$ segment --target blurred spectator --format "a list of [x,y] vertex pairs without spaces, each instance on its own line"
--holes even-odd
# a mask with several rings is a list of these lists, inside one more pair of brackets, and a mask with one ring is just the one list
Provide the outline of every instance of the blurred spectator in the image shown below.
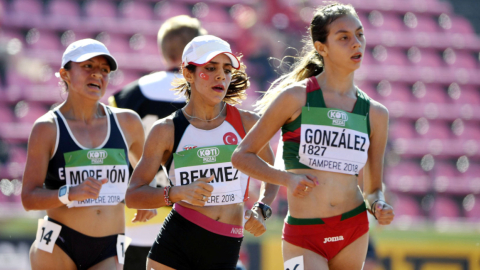
[[8,86],[7,74],[8,70],[9,56],[7,49],[8,40],[5,36],[0,36],[0,84],[2,89],[6,89]]

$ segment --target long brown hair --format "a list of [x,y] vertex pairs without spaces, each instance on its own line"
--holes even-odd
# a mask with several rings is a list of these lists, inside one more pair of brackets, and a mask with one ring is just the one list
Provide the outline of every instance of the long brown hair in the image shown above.
[[[223,101],[231,105],[235,105],[241,103],[246,97],[246,90],[250,85],[249,79],[246,73],[245,74],[246,66],[240,61],[240,69],[232,69],[232,78],[226,94]],[[172,83],[175,88],[171,89],[181,96],[181,94],[185,95],[186,101],[189,102],[191,95],[191,87],[185,78],[176,78]],[[194,73],[197,67],[190,64],[185,67],[189,72]],[[239,55],[238,59],[242,58]]]
[[261,100],[257,101],[255,105],[257,111],[264,113],[269,104],[278,96],[283,89],[292,84],[313,76],[320,74],[323,70],[324,63],[323,58],[314,48],[314,43],[318,41],[325,44],[329,33],[329,25],[337,19],[348,14],[353,15],[358,18],[358,16],[352,5],[348,4],[343,4],[336,2],[331,2],[328,4],[317,8],[308,30],[308,35],[303,40],[304,45],[299,57],[293,57],[295,60],[288,73],[283,75],[274,81]]

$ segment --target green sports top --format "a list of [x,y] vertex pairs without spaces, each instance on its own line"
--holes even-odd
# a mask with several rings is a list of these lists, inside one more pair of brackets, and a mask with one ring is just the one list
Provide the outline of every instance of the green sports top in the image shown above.
[[370,126],[368,114],[370,106],[370,96],[357,88],[357,99],[352,112],[326,107],[322,92],[315,77],[309,77],[306,86],[307,95],[306,104],[302,109],[302,113],[292,122],[282,126],[283,154],[285,169],[314,169],[356,175],[364,166],[368,157]]

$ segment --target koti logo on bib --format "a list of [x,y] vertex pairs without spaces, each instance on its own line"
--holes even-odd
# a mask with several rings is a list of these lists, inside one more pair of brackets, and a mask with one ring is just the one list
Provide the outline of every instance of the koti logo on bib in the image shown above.
[[202,158],[204,163],[211,162],[216,162],[216,158],[220,153],[219,149],[215,147],[211,147],[213,148],[207,148],[199,149],[197,153],[198,158]]
[[92,150],[94,151],[89,151],[87,154],[88,159],[90,159],[93,165],[94,164],[103,164],[103,160],[108,157],[107,151],[101,150]]
[[333,120],[332,123],[333,125],[344,126],[345,126],[345,122],[348,121],[348,116],[345,112],[336,110],[330,110],[328,113],[328,117]]

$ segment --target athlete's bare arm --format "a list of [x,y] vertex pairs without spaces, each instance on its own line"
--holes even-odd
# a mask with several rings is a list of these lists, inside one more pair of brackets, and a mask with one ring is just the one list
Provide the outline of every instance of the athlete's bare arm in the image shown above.
[[[257,237],[263,234],[266,230],[266,226],[263,214],[258,208],[257,211],[251,210],[247,210],[245,213],[245,218],[249,220],[245,224],[245,229]],[[259,200],[260,201],[270,206],[277,194],[280,186],[270,183],[266,183],[262,181]],[[251,129],[257,122],[260,118],[258,115],[252,112],[241,110],[239,110],[242,119],[242,123],[247,134]],[[272,166],[274,165],[275,158],[272,150],[268,141],[267,144],[262,148],[258,154],[260,158]]]
[[[278,185],[269,183],[262,182],[262,187],[260,191],[260,195],[259,200],[269,205],[272,203],[278,193],[279,187]],[[242,123],[244,127],[247,134],[249,133],[253,126],[257,123],[260,118],[257,114],[249,111],[239,110],[242,119]],[[274,165],[275,157],[271,148],[270,144],[267,142],[263,148],[259,151],[258,156],[267,163],[272,166]]]
[[388,225],[392,221],[394,216],[392,207],[385,203],[385,198],[382,189],[382,180],[385,149],[387,141],[388,129],[388,110],[381,104],[375,101],[371,100],[369,113],[371,130],[370,139],[371,143],[368,152],[368,160],[363,170],[364,174],[363,187],[364,185],[364,196],[371,205],[376,200],[380,200],[375,204],[376,208],[375,215],[381,225]]
[[23,205],[26,210],[42,210],[60,207],[64,204],[58,199],[58,190],[48,190],[43,188],[43,184],[47,173],[48,163],[54,151],[56,139],[56,125],[51,114],[46,114],[41,117],[35,122],[28,141],[28,148],[26,165],[23,179],[21,196]]
[[263,148],[280,128],[286,123],[290,122],[300,115],[301,109],[305,104],[306,96],[305,87],[296,85],[287,88],[274,100],[265,113],[249,132],[245,138],[237,148],[232,157],[232,162],[234,166],[243,172],[257,179],[261,179],[265,182],[288,187],[293,192],[294,196],[303,197],[308,193],[304,191],[306,187],[315,188],[315,177],[295,174],[276,169],[261,159],[258,155]]
[[[174,139],[174,126],[172,118],[165,118],[156,122],[153,126],[147,138],[144,148],[143,155],[133,173],[126,195],[126,199],[127,207],[137,209],[155,209],[166,205],[164,199],[164,190],[149,186],[149,184],[157,172],[160,165],[164,165],[172,152]],[[175,186],[170,189],[170,199],[173,203],[184,200],[193,205],[202,206],[206,203],[202,200],[203,196],[210,197],[214,187],[206,183],[213,179],[213,175],[209,178],[201,178],[194,182],[188,185],[180,187]]]
[[126,194],[126,201],[127,207],[137,209],[155,209],[166,205],[163,198],[163,189],[160,189],[149,186],[150,183],[155,176],[161,165],[165,163],[164,157],[167,157],[172,152],[174,137],[174,125],[172,119],[165,118],[155,122],[145,142],[143,154],[132,175]]

